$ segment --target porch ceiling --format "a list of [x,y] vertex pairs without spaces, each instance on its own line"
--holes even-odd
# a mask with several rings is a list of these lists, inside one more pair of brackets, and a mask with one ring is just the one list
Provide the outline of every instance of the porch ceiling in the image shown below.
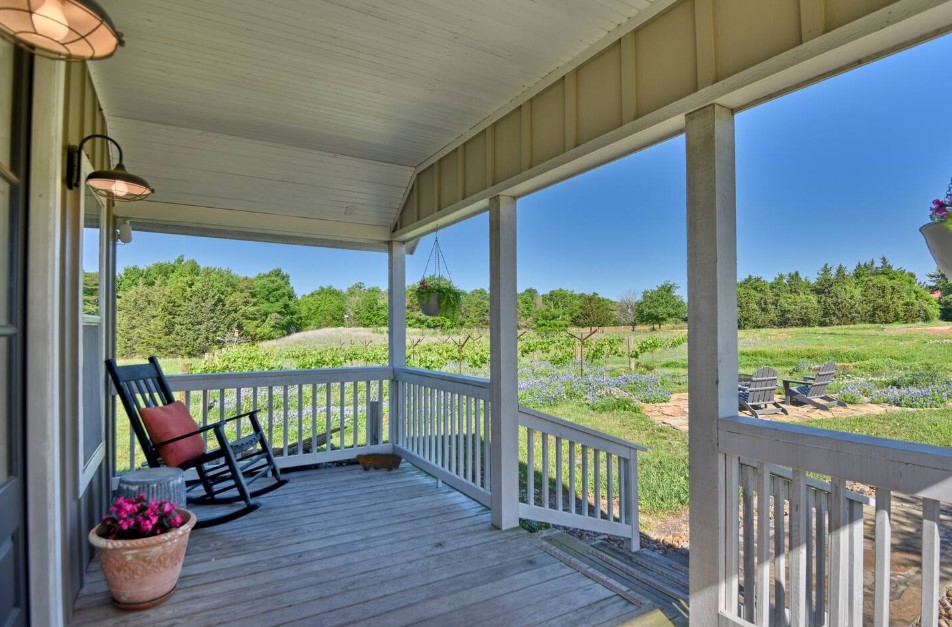
[[[128,168],[147,177],[157,189],[153,202],[251,212],[276,229],[301,235],[301,231],[281,226],[280,216],[331,221],[305,236],[337,238],[339,222],[368,226],[365,237],[343,237],[352,241],[380,241],[381,227],[392,227],[415,167],[646,7],[655,0],[483,0],[399,0],[383,3],[366,0],[263,3],[256,0],[163,0],[103,0],[129,45],[113,58],[90,66],[111,134],[124,145]],[[141,203],[133,212],[161,222],[160,206]]]

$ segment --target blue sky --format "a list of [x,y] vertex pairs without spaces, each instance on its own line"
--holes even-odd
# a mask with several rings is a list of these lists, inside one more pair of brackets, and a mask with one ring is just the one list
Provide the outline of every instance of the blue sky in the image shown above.
[[[896,265],[912,270],[922,279],[935,267],[917,228],[927,221],[930,200],[944,195],[952,170],[952,122],[945,94],[952,83],[952,36],[946,36],[743,112],[736,116],[738,242],[738,276],[756,274],[771,278],[779,272],[798,270],[812,276],[824,262],[853,266],[857,261],[886,256]],[[630,288],[639,292],[670,279],[683,287],[686,281],[685,173],[683,137],[678,137],[518,200],[518,288],[535,287],[542,292],[559,287],[616,298]],[[145,265],[182,254],[203,264],[227,267],[249,276],[279,266],[288,273],[299,296],[327,283],[343,288],[358,281],[385,287],[387,260],[383,254],[137,233],[132,244],[119,247],[118,266]],[[488,287],[488,218],[484,214],[438,233],[453,279],[464,288]],[[408,282],[421,277],[433,237],[423,238],[416,254],[408,259]]]

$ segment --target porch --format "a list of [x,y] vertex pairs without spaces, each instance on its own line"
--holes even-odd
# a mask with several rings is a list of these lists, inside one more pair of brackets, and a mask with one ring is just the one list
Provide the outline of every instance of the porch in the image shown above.
[[666,621],[664,611],[644,592],[628,590],[624,597],[541,549],[542,536],[518,529],[501,532],[491,526],[489,509],[405,462],[397,472],[363,471],[356,464],[290,473],[291,484],[260,499],[263,508],[226,526],[193,531],[181,578],[174,596],[164,605],[139,613],[123,613],[113,608],[97,562],[90,565],[86,584],[76,604],[72,625],[181,624],[387,624],[533,624],[576,625],[619,624],[638,618]]

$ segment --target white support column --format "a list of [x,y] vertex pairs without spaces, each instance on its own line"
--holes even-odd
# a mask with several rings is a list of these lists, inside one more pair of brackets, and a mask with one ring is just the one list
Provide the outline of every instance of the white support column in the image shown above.
[[516,280],[516,205],[513,197],[497,196],[490,200],[490,367],[491,393],[491,486],[492,524],[499,529],[508,529],[518,526],[518,387]]
[[63,458],[61,398],[64,390],[61,374],[63,321],[60,300],[64,287],[64,273],[79,273],[79,259],[63,259],[63,219],[62,215],[64,64],[36,57],[34,68],[29,202],[28,206],[27,313],[26,354],[26,465],[28,545],[27,549],[30,591],[30,616],[32,625],[63,625],[66,618],[66,604],[72,601],[64,588],[64,531],[67,526],[64,511],[65,489],[75,472],[63,473]]
[[736,607],[736,599],[728,599],[731,587],[726,570],[727,547],[735,544],[727,541],[727,517],[738,513],[726,511],[725,458],[718,450],[718,419],[737,414],[737,335],[734,129],[732,112],[719,105],[711,105],[687,115],[686,121],[689,342],[689,375],[690,526],[691,540],[690,587],[690,625],[717,625],[719,609]]
[[[388,324],[389,366],[394,368],[406,366],[406,273],[405,244],[401,242],[391,241],[388,247]],[[402,442],[402,401],[395,378],[391,383],[389,402],[389,438],[392,445]]]

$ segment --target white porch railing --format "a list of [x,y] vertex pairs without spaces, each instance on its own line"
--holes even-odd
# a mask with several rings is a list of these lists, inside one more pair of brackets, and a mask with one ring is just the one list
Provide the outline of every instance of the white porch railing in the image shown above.
[[[721,624],[863,626],[865,604],[872,607],[872,625],[888,625],[890,610],[891,504],[893,492],[914,496],[922,508],[922,626],[938,626],[939,578],[939,512],[941,503],[952,503],[952,452],[941,448],[740,418],[721,420],[719,447],[727,456],[727,586],[725,607],[737,609],[723,614]],[[864,597],[863,526],[867,515],[875,517],[874,587],[870,604]],[[875,509],[869,512],[863,507],[871,501],[846,489],[846,481],[857,481],[875,487]],[[807,471],[832,477],[829,484],[812,479]]]
[[[169,386],[202,425],[255,409],[279,465],[284,468],[352,459],[356,454],[397,452],[417,466],[484,505],[491,506],[491,384],[485,379],[410,368],[357,368],[180,375],[168,376]],[[646,448],[527,408],[519,408],[520,461],[526,464],[520,478],[520,517],[630,538],[633,551],[639,548],[637,452]],[[142,465],[144,458],[132,433],[117,446],[116,468],[120,472]],[[228,435],[250,434],[251,424],[246,420],[229,423]]]
[[490,506],[491,483],[490,468],[490,389],[488,380],[465,376],[410,368],[394,368],[394,377],[397,388],[396,427],[394,449],[416,465],[482,504]]
[[525,441],[526,455],[526,470],[520,477],[519,517],[624,537],[629,539],[632,552],[639,550],[638,478],[637,453],[647,448],[528,408],[519,408],[520,441]]
[[[392,370],[387,367],[354,368],[177,375],[167,376],[171,389],[202,425],[255,409],[261,425],[271,444],[279,466],[291,467],[349,459],[360,453],[390,452],[386,410]],[[120,472],[140,465],[145,460],[130,429],[128,439],[117,443],[116,469]],[[240,420],[228,426],[229,435],[246,435],[252,432],[248,420]],[[120,447],[127,447],[129,461],[121,460]],[[121,414],[116,422],[127,420]]]

